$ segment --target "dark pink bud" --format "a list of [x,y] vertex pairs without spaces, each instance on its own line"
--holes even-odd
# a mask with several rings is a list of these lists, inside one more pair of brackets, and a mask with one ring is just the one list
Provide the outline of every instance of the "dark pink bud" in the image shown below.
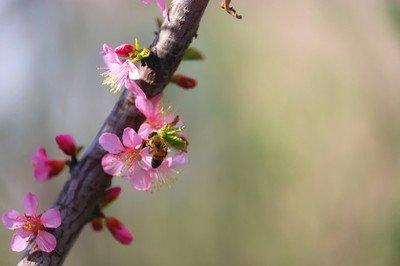
[[102,209],[111,203],[116,200],[121,192],[121,187],[117,186],[116,187],[112,187],[106,190],[104,195],[100,200],[100,205]]
[[176,84],[182,88],[187,89],[192,89],[196,87],[197,85],[197,81],[194,79],[184,75],[177,73],[172,77],[171,82],[172,82]]
[[76,144],[74,138],[70,135],[66,134],[56,135],[55,140],[59,147],[66,155],[71,156],[75,156],[77,152],[77,149]]
[[100,217],[102,218],[97,218],[93,220],[92,220],[91,224],[94,231],[101,231],[103,228],[103,219],[105,218]]
[[115,48],[115,53],[119,56],[124,57],[128,57],[130,53],[131,53],[135,51],[135,47],[133,45],[129,44],[125,43],[127,44],[122,44]]
[[47,163],[47,164],[50,169],[49,176],[52,177],[57,175],[64,169],[66,162],[65,160],[49,160]]
[[106,219],[106,225],[109,230],[115,239],[122,244],[126,245],[130,244],[133,240],[133,236],[129,230],[124,224],[114,217],[109,217],[107,218]]

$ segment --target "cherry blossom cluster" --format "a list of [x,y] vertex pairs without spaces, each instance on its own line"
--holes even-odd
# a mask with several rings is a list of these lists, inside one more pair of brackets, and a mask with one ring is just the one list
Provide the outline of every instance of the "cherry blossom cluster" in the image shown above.
[[[135,107],[145,116],[145,121],[136,131],[129,127],[125,128],[121,137],[111,132],[103,133],[98,140],[99,145],[104,149],[105,154],[102,158],[101,164],[105,173],[116,177],[120,177],[129,181],[133,189],[140,191],[151,191],[171,182],[180,167],[188,163],[187,148],[188,144],[187,135],[183,132],[185,125],[178,115],[171,113],[168,108],[162,107],[162,93],[149,99],[136,82],[140,78],[139,67],[146,64],[146,60],[151,56],[151,49],[143,48],[136,38],[133,44],[125,43],[113,48],[106,44],[103,45],[101,53],[106,64],[101,75],[104,78],[102,84],[108,86],[113,94],[125,88],[135,96]],[[25,250],[30,244],[44,252],[51,252],[57,247],[57,240],[53,233],[62,223],[59,209],[51,208],[42,213],[38,213],[38,196],[28,192],[23,201],[24,215],[15,210],[7,210],[2,216],[3,223],[6,228],[14,231],[11,241],[11,250],[18,252]],[[56,144],[66,157],[49,157],[44,147],[39,147],[32,156],[33,174],[36,180],[40,182],[51,180],[62,172],[65,167],[74,167],[78,162],[78,156],[83,147],[77,145],[75,140],[70,134],[62,134],[55,137]],[[90,222],[94,231],[102,231],[105,226],[116,240],[122,244],[130,244],[133,240],[133,236],[129,229],[117,218],[105,214],[105,208],[117,199],[121,192],[121,187],[115,186],[106,190],[98,202],[96,209],[96,217]],[[191,89],[197,86],[197,80],[176,72],[169,82],[185,89]],[[203,55],[197,50],[193,48],[188,48],[184,56],[184,60],[198,60],[203,59]],[[155,0],[164,18],[168,18],[168,8],[165,0]],[[148,5],[155,1],[149,0],[140,0],[144,4]]]
[[[169,152],[163,159],[162,164],[155,169],[152,165],[153,157],[152,148],[146,145],[149,140],[149,135],[155,132],[162,132],[166,126],[170,125],[177,116],[166,113],[160,105],[161,95],[149,100],[143,97],[136,97],[135,104],[137,108],[141,111],[147,120],[142,124],[137,133],[134,129],[127,127],[123,132],[121,141],[118,136],[112,133],[103,133],[98,140],[100,144],[108,153],[103,157],[102,162],[103,170],[107,173],[113,176],[118,176],[129,181],[133,188],[142,191],[146,191],[151,189],[153,185],[157,186],[162,183],[166,183],[177,170],[181,166],[188,162],[187,154],[185,150],[179,150],[173,153]],[[184,128],[183,122],[179,120],[174,127],[178,130]],[[185,138],[184,133],[176,137]]]
[[[6,228],[14,231],[11,241],[11,250],[18,252],[23,251],[30,243],[34,243],[39,249],[45,252],[50,252],[55,249],[57,242],[56,238],[52,235],[51,230],[60,226],[61,222],[61,218],[59,210],[55,208],[50,209],[41,214],[38,213],[38,197],[32,193],[28,193],[23,200],[24,215],[15,210],[7,210],[2,216],[3,223]],[[38,148],[32,157],[33,169],[33,174],[38,181],[43,181],[48,180],[57,175],[63,170],[65,166],[75,160],[80,148],[76,146],[75,141],[71,135],[63,134],[56,136],[55,140],[59,148],[66,155],[70,157],[69,159],[57,159],[48,157],[46,151],[43,147]]]

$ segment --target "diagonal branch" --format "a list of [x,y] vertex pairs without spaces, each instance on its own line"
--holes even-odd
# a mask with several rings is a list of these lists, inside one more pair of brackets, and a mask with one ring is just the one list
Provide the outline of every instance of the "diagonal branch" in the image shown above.
[[[140,112],[135,108],[133,95],[125,90],[90,146],[79,163],[71,167],[71,176],[64,186],[55,205],[61,211],[62,225],[53,232],[57,239],[57,248],[51,253],[40,252],[31,247],[21,260],[19,265],[61,265],[85,224],[91,221],[96,214],[97,201],[104,194],[104,190],[111,185],[111,177],[103,172],[101,165],[101,159],[105,152],[99,147],[98,138],[103,132],[111,132],[120,136],[124,128],[129,126],[137,129],[144,119]],[[146,65],[140,68],[141,78],[138,83],[146,94],[150,98],[162,92],[181,61],[183,54],[196,34],[201,18],[209,0],[175,0],[168,19],[164,22],[158,35],[151,46],[152,55]]]

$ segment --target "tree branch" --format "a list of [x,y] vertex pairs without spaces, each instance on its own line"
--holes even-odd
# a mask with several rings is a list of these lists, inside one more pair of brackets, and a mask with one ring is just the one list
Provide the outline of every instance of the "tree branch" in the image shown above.
[[[71,177],[65,184],[54,206],[59,208],[62,219],[62,225],[52,232],[57,238],[57,248],[51,253],[45,253],[37,250],[32,245],[18,265],[61,265],[83,227],[95,217],[98,201],[106,189],[110,186],[112,177],[102,172],[101,159],[106,152],[98,145],[98,137],[105,132],[111,132],[121,136],[124,128],[129,126],[137,130],[144,120],[143,116],[135,107],[133,94],[125,90],[90,146],[79,162],[71,167]],[[196,33],[202,16],[209,0],[175,0],[168,19],[163,23],[158,35],[151,46],[152,55],[144,66],[140,68],[141,79],[137,82],[149,98],[161,93],[178,67],[184,52],[188,47]]]

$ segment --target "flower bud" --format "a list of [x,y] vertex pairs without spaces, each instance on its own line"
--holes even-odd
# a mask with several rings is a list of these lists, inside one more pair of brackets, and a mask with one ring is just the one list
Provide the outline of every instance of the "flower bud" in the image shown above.
[[103,219],[105,218],[100,217],[102,218],[96,218],[92,220],[91,224],[94,231],[101,231],[103,228]]
[[128,57],[130,53],[131,53],[135,51],[135,47],[133,45],[125,43],[126,44],[122,44],[115,48],[115,53],[119,56],[124,57]]
[[59,160],[53,159],[55,160],[49,160],[47,163],[48,167],[50,168],[49,175],[50,177],[58,175],[64,168],[66,164],[66,161],[64,160]]
[[172,82],[184,89],[192,89],[196,87],[197,85],[197,81],[194,79],[184,75],[177,73],[172,77],[171,82]]
[[55,138],[56,143],[57,141],[58,146],[66,155],[71,156],[75,156],[77,152],[77,149],[76,144],[74,139],[71,135],[65,134],[61,134],[63,135],[57,135]]
[[106,190],[104,195],[100,200],[100,207],[103,208],[105,207],[117,199],[121,191],[121,187],[117,186],[116,187],[112,187]]
[[129,230],[124,224],[114,217],[109,217],[107,218],[106,219],[106,225],[108,229],[116,240],[122,244],[126,245],[130,244],[133,240],[133,236]]

